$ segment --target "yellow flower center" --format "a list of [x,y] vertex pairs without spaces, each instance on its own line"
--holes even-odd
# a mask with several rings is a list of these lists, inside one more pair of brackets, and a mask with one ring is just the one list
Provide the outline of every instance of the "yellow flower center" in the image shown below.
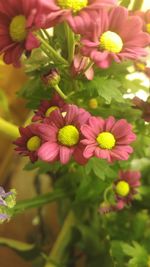
[[47,117],[55,110],[59,108],[56,106],[50,106],[52,107],[48,108],[45,114],[46,118]]
[[62,145],[69,146],[69,147],[73,146],[77,144],[79,140],[79,132],[77,128],[75,126],[71,125],[66,125],[68,126],[65,126],[59,130],[58,135],[58,140]]
[[9,32],[11,39],[15,42],[21,42],[25,39],[27,34],[26,25],[26,20],[25,16],[21,15],[18,15],[14,17],[11,22],[9,26]]
[[40,147],[41,143],[41,139],[37,136],[34,136],[30,138],[27,142],[27,149],[32,152],[35,151]]
[[109,132],[103,132],[99,134],[96,140],[97,140],[98,143],[101,148],[106,149],[112,149],[115,145],[116,141],[113,135],[114,134],[112,134]]
[[130,188],[128,183],[124,181],[119,181],[121,182],[118,182],[116,186],[116,190],[117,194],[123,197],[127,196],[129,194]]
[[111,31],[107,31],[103,33],[100,38],[100,43],[99,45],[101,49],[109,51],[109,52],[118,53],[122,50],[123,46],[123,42],[121,38],[117,33]]
[[93,98],[89,100],[89,107],[92,109],[96,109],[98,107],[98,103],[96,98]]
[[88,0],[57,0],[58,5],[63,9],[70,9],[75,13],[79,11],[88,5]]
[[149,34],[150,32],[150,23],[146,24],[146,30]]
[[140,62],[136,62],[135,64],[138,69],[142,71],[145,71],[146,67],[144,63]]

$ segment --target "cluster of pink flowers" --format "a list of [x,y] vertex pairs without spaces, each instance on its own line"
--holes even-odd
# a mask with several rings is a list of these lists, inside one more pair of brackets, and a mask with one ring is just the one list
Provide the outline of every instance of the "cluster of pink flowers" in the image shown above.
[[25,128],[21,127],[20,130],[20,137],[14,142],[17,146],[16,150],[22,155],[29,156],[32,162],[36,161],[38,159],[48,162],[60,161],[63,164],[68,163],[72,157],[73,157],[76,162],[80,164],[85,164],[90,158],[94,156],[101,159],[106,159],[110,164],[116,160],[127,160],[129,156],[133,151],[133,149],[130,145],[136,138],[135,134],[132,131],[132,126],[124,119],[117,120],[111,116],[106,119],[99,117],[95,117],[85,110],[74,105],[65,103],[56,93],[50,101],[46,100],[42,101],[40,106],[33,117],[33,123]]
[[119,178],[114,182],[113,187],[112,189],[115,197],[115,203],[112,204],[108,202],[101,205],[100,210],[99,210],[101,214],[108,213],[114,211],[122,210],[125,206],[129,206],[132,201],[134,197],[138,192],[138,189],[141,184],[140,180],[141,178],[141,173],[138,171],[126,170],[128,171],[120,171],[119,174]]
[[[28,1],[20,0],[10,1],[12,0],[0,0],[0,54],[4,54],[4,61],[8,64],[12,63],[15,67],[20,65],[20,59],[23,52],[29,52],[33,49],[39,47],[40,43],[37,36],[39,29],[47,29],[63,22],[67,23],[74,33],[80,34],[81,38],[78,43],[79,49],[79,54],[75,55],[71,69],[73,73],[77,73],[84,72],[86,63],[89,59],[99,67],[101,68],[105,68],[109,67],[112,61],[121,62],[122,60],[129,59],[133,60],[138,59],[142,56],[147,55],[144,48],[150,44],[150,35],[148,34],[150,30],[150,16],[149,11],[145,14],[130,14],[126,8],[117,6],[115,0],[85,0],[81,1],[49,0],[32,0]],[[93,75],[93,69],[91,73],[87,73],[87,78],[92,79]],[[144,29],[141,17],[145,20]]]

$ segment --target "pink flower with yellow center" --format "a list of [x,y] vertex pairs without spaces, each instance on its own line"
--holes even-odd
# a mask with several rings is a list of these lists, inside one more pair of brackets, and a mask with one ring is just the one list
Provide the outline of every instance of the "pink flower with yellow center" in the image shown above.
[[15,149],[19,154],[24,156],[28,156],[32,162],[34,162],[38,159],[38,155],[37,154],[38,150],[42,144],[42,139],[39,132],[38,127],[39,127],[38,124],[32,124],[24,128],[22,127],[19,128],[20,133],[20,137],[13,143],[17,146]]
[[133,12],[135,13],[133,14],[138,16],[142,19],[143,25],[143,30],[150,34],[150,9],[148,10],[146,12],[140,11]]
[[82,136],[80,130],[82,124],[86,123],[90,115],[90,114],[83,109],[78,107],[74,105],[68,105],[68,107],[66,110],[66,114],[62,114],[59,109],[55,110],[50,117],[45,120],[45,123],[41,124],[39,128],[40,134],[44,142],[38,151],[38,155],[41,160],[48,162],[52,162],[57,160],[64,164],[68,163],[73,155],[74,160],[80,164],[84,164],[88,161],[83,156],[83,146],[80,142]]
[[[91,11],[91,23],[89,28],[87,32],[86,29],[84,35],[81,40],[82,48],[82,54],[85,56],[90,57],[93,62],[100,68],[108,68],[113,60],[119,63],[123,60],[128,59],[132,60],[137,59],[142,56],[146,55],[145,47],[148,46],[150,40],[149,35],[142,30],[142,23],[141,19],[137,16],[129,16],[127,8],[122,7],[114,7],[110,9],[102,8],[96,11]],[[82,35],[82,28],[81,33]]]
[[114,190],[116,198],[116,209],[123,209],[124,207],[125,206],[130,204],[133,199],[134,196],[137,192],[138,187],[141,185],[140,179],[141,177],[141,173],[138,171],[133,171],[127,170],[129,171],[120,171],[119,176],[119,178],[115,181],[114,186]]
[[42,0],[44,6],[46,7],[47,13],[45,17],[45,21],[43,18],[44,24],[45,24],[47,28],[52,27],[57,24],[64,21],[68,22],[73,31],[77,33],[78,33],[79,27],[81,32],[81,26],[83,31],[85,30],[85,26],[87,22],[87,19],[89,22],[88,12],[86,15],[85,12],[86,11],[94,9],[97,9],[103,6],[114,5],[117,1],[115,0]]
[[115,194],[115,204],[112,204],[108,202],[104,203],[102,203],[99,210],[101,214],[118,211],[118,210],[122,210],[125,206],[130,204],[133,199],[135,194],[137,194],[138,190],[137,191],[138,188],[141,184],[140,180],[141,178],[141,173],[138,171],[134,171],[129,170],[125,171],[120,171],[119,174],[119,178],[115,181],[113,186],[113,190]]
[[21,55],[25,51],[30,51],[34,48],[36,48],[39,46],[39,42],[34,35],[32,31],[36,29],[34,22],[38,22],[37,12],[39,12],[41,5],[39,1],[34,0],[26,1],[22,0],[16,1],[9,0],[5,1],[6,0],[1,0],[0,3],[0,54],[4,54],[3,58],[6,64],[12,64],[17,67],[21,64],[19,63]]
[[41,121],[45,118],[50,116],[54,110],[59,109],[60,109],[62,113],[63,112],[66,105],[67,105],[63,99],[56,93],[55,93],[52,98],[53,99],[47,100],[42,100],[40,105],[38,109],[35,113],[35,114],[32,119],[33,122],[40,121]]
[[81,126],[81,131],[85,139],[81,140],[81,142],[85,147],[83,154],[84,157],[88,159],[94,156],[98,158],[105,159],[110,163],[115,161],[116,160],[127,160],[129,156],[133,151],[132,147],[128,145],[133,142],[136,138],[135,134],[132,132],[132,128],[130,124],[124,119],[123,119],[116,121],[114,117],[112,117],[112,116],[105,120],[99,117],[90,117],[88,122],[89,123]]

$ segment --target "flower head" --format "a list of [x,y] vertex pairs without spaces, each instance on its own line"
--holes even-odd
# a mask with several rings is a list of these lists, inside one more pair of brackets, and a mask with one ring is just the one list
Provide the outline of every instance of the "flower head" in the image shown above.
[[87,160],[83,156],[83,146],[80,142],[81,138],[81,134],[80,129],[82,124],[87,122],[87,121],[90,116],[90,114],[83,109],[78,107],[74,105],[68,105],[65,115],[61,113],[59,109],[54,111],[49,118],[45,119],[44,123],[40,125],[39,129],[41,135],[44,142],[40,148],[38,152],[38,157],[42,160],[48,162],[52,162],[58,160],[63,164],[68,163],[72,155],[79,164],[84,164]]
[[31,0],[29,1],[19,0],[21,1],[2,0],[0,3],[0,54],[4,54],[3,58],[6,64],[12,64],[17,67],[20,65],[20,57],[24,51],[30,51],[34,48],[36,48],[39,46],[39,42],[34,35],[33,32],[36,29],[35,24],[35,19],[38,20],[37,13],[40,9],[40,1]]
[[42,139],[39,132],[38,127],[40,125],[36,124],[32,124],[24,128],[22,127],[21,126],[19,130],[21,136],[13,143],[18,146],[15,149],[18,153],[24,156],[29,156],[30,160],[33,162],[35,162],[38,158],[37,152],[40,147],[42,143]]
[[6,220],[9,220],[12,214],[11,209],[15,206],[16,202],[16,191],[13,189],[6,193],[4,189],[1,186],[0,188],[0,223],[2,223]]
[[133,12],[135,13],[133,14],[138,16],[142,19],[143,25],[143,30],[150,34],[150,9],[148,10],[146,12],[140,11]]
[[[83,31],[84,33],[85,27],[86,25],[87,27],[87,22],[89,22],[88,10],[97,9],[100,7],[105,6],[112,5],[116,3],[116,0],[68,0],[52,0],[48,1],[46,0],[42,0],[43,4],[46,8],[47,12],[44,22],[46,22],[46,27],[52,27],[57,24],[63,21],[69,22],[68,23],[75,33],[78,33],[79,29]],[[84,12],[87,11],[87,14]]]
[[[91,20],[90,26],[87,32],[85,31],[84,35],[81,40],[82,46],[82,54],[90,58],[97,66],[101,68],[108,68],[113,60],[118,63],[125,59],[137,59],[141,56],[146,55],[145,47],[149,44],[150,39],[148,34],[142,31],[142,22],[140,18],[136,16],[129,16],[127,8],[121,7],[114,7],[110,9],[102,8],[96,11],[91,11],[91,18],[95,17],[93,22],[92,18]],[[133,30],[136,28],[136,31]]]
[[142,60],[138,60],[134,62],[134,66],[136,71],[142,72],[147,76],[150,78],[150,67],[148,67],[146,62]]
[[33,122],[37,121],[41,121],[45,118],[51,115],[54,110],[59,109],[62,111],[64,110],[66,105],[67,105],[63,99],[56,93],[55,93],[52,98],[53,99],[47,100],[42,100],[40,105],[38,109],[35,113],[35,114],[32,119]]
[[136,171],[132,171],[128,170],[129,171],[120,171],[119,176],[119,177],[114,183],[114,190],[116,198],[116,207],[117,209],[121,209],[125,206],[130,204],[133,199],[134,195],[137,193],[137,189],[141,184],[140,180],[141,176],[140,172]]
[[45,84],[50,86],[52,87],[56,85],[60,82],[60,76],[57,70],[53,68],[54,69],[49,70],[47,73],[42,76],[42,79]]
[[105,120],[99,117],[90,117],[88,122],[89,123],[81,126],[81,131],[85,139],[81,140],[81,143],[86,146],[85,147],[83,154],[85,158],[90,158],[94,156],[99,157],[97,158],[107,159],[108,162],[113,162],[116,160],[127,160],[129,156],[133,151],[132,147],[128,145],[133,142],[136,138],[135,134],[132,132],[132,128],[130,124],[124,119],[123,119],[116,121],[114,117],[112,117],[112,116]]

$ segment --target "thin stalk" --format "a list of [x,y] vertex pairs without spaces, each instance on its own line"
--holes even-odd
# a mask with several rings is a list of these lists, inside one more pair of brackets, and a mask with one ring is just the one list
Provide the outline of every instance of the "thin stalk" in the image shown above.
[[12,139],[15,139],[19,137],[19,130],[17,126],[7,121],[2,118],[0,118],[0,132],[6,135]]
[[62,91],[58,85],[54,85],[56,86],[53,86],[56,91],[63,99],[67,99],[67,97]]
[[17,214],[25,211],[26,210],[33,208],[37,208],[49,203],[53,202],[57,200],[65,197],[66,195],[64,191],[62,190],[56,190],[50,193],[47,193],[33,198],[25,200],[18,202],[17,203],[14,208],[14,214]]
[[75,224],[75,220],[76,221],[74,213],[71,211],[70,211],[64,222],[63,226],[60,232],[50,253],[48,262],[46,263],[45,267],[55,267],[59,265],[61,266],[62,264],[63,258],[65,258],[65,251],[68,244],[71,238],[71,232],[72,228]]
[[75,40],[73,31],[71,29],[67,23],[64,23],[65,31],[67,40],[68,54],[68,62],[71,63],[73,59],[75,50]]
[[43,47],[49,51],[54,59],[59,62],[65,65],[68,65],[68,62],[59,54],[58,53],[46,40],[39,35],[37,36],[40,41],[41,41],[42,45],[42,47]]

